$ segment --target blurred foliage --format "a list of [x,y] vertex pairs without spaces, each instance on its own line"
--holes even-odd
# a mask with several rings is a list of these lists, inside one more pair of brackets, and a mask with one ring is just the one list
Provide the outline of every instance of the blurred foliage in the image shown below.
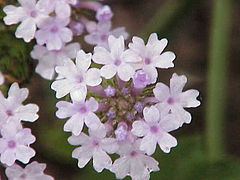
[[[5,78],[9,83],[16,82],[14,81],[21,83],[27,83],[29,80],[31,76],[33,67],[32,66],[32,61],[30,61],[30,52],[32,48],[32,43],[25,43],[22,39],[18,39],[15,37],[15,33],[17,25],[11,26],[6,26],[3,21],[0,21],[0,31],[1,35],[0,42],[0,69],[3,73],[5,77]],[[1,20],[5,15],[3,11],[3,7],[1,5],[0,15]]]

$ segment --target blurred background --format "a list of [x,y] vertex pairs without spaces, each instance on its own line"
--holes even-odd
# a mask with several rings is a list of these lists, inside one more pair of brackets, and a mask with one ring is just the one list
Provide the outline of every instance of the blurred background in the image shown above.
[[[113,27],[124,26],[131,36],[136,35],[147,39],[150,33],[157,32],[160,38],[166,38],[170,41],[167,49],[175,52],[177,56],[175,63],[175,68],[159,71],[159,81],[163,82],[168,84],[172,73],[185,74],[188,78],[187,89],[191,88],[198,89],[200,93],[201,106],[197,108],[188,110],[192,113],[192,123],[183,127],[172,133],[178,140],[178,146],[172,149],[170,154],[161,153],[159,149],[154,156],[159,162],[160,171],[151,173],[151,180],[220,180],[240,180],[240,50],[240,0],[166,0],[107,0],[102,2],[111,6],[115,14],[113,21]],[[47,173],[53,176],[57,180],[90,180],[99,179],[110,180],[115,179],[114,175],[106,170],[99,174],[94,171],[90,162],[85,169],[78,169],[76,159],[71,158],[71,151],[75,148],[67,143],[67,139],[70,134],[62,131],[65,120],[60,120],[55,117],[55,102],[54,93],[50,88],[51,82],[43,79],[38,75],[34,73],[35,62],[30,59],[29,54],[32,48],[31,44],[26,45],[22,40],[17,40],[14,36],[14,27],[6,29],[1,20],[0,29],[0,68],[10,80],[16,80],[31,89],[29,101],[38,104],[40,108],[40,118],[34,123],[25,125],[32,128],[37,140],[33,146],[38,155],[32,159],[47,164]],[[81,47],[89,52],[93,49],[81,40]],[[0,169],[1,178],[5,180],[4,169]],[[7,2],[0,0],[1,5]],[[1,18],[3,15],[1,6]]]

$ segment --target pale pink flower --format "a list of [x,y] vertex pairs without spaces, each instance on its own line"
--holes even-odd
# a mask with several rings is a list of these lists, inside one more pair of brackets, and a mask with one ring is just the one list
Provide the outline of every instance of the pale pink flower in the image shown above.
[[152,155],[155,151],[157,143],[161,149],[166,153],[169,153],[171,148],[176,146],[177,144],[177,140],[172,136],[167,132],[169,132],[177,129],[179,126],[178,122],[175,120],[173,115],[165,114],[161,114],[157,108],[153,106],[149,107],[145,107],[143,111],[144,119],[145,121],[142,120],[134,121],[132,130],[131,131],[133,134],[139,137],[143,137],[143,138],[140,145],[140,150],[145,151],[148,155]]
[[63,97],[68,94],[70,93],[72,99],[80,101],[85,99],[87,92],[87,85],[90,86],[96,86],[100,84],[101,82],[100,73],[99,69],[93,68],[89,69],[91,62],[91,57],[92,57],[91,53],[86,54],[83,50],[82,50],[78,52],[76,60],[76,64],[70,60],[65,63],[64,66],[57,66],[55,70],[62,78],[61,78],[57,80],[52,83],[51,88],[56,91],[56,97],[59,98]]
[[118,145],[115,139],[113,138],[106,138],[106,131],[103,125],[97,129],[93,130],[89,129],[89,136],[88,136],[84,133],[82,133],[78,136],[76,136],[72,135],[68,140],[70,144],[75,145],[80,145],[82,146],[77,148],[72,152],[72,157],[78,159],[78,166],[79,168],[83,168],[92,158],[93,160],[93,165],[94,169],[98,172],[101,172],[104,168],[108,169],[112,166],[112,161],[108,154],[112,154],[116,152],[118,149]]
[[67,27],[66,27],[69,23],[70,19],[69,18],[61,19],[58,17],[50,17],[42,23],[39,27],[40,29],[36,32],[35,37],[39,45],[43,45],[46,44],[48,50],[60,50],[63,46],[66,43],[70,42],[72,39],[73,34],[71,30]]
[[55,11],[56,15],[60,18],[69,18],[71,15],[71,6],[69,5],[74,5],[76,4],[78,0],[40,0],[42,1],[41,4],[43,6],[49,7],[49,8],[52,12]]
[[199,96],[199,92],[197,90],[191,89],[184,92],[182,92],[187,80],[186,76],[183,75],[179,76],[175,72],[170,80],[170,88],[164,84],[162,83],[157,83],[155,88],[153,90],[155,96],[159,102],[156,106],[162,111],[169,113],[171,113],[175,115],[179,122],[179,126],[182,126],[183,123],[190,123],[191,121],[191,114],[185,110],[183,109],[185,108],[196,107],[200,105],[200,100],[199,102],[196,98]]
[[108,39],[109,51],[103,47],[96,47],[94,48],[93,61],[96,63],[105,65],[101,68],[101,74],[104,78],[108,79],[112,78],[115,74],[117,74],[121,80],[126,81],[130,80],[130,78],[134,75],[135,71],[134,69],[129,63],[138,61],[140,59],[134,54],[130,52],[132,51],[125,50],[124,41],[123,35],[118,38],[115,38],[115,37],[111,35]]
[[39,163],[35,161],[30,164],[29,164],[24,168],[16,164],[12,165],[14,166],[7,167],[5,173],[6,171],[6,176],[7,176],[9,180],[24,180],[22,179],[31,180],[54,180],[54,178],[48,175],[44,174],[44,172],[43,172],[46,168],[46,164],[42,163]]
[[111,20],[112,16],[113,18],[113,13],[111,9],[108,5],[105,5],[103,6],[97,10],[96,15],[96,19],[99,21],[107,21]]
[[118,179],[122,179],[126,177],[126,176],[130,176],[135,180],[146,180],[150,179],[150,172],[159,170],[158,163],[155,159],[149,156],[145,155],[145,153],[139,149],[140,143],[141,143],[141,139],[139,139],[134,142],[125,144],[124,149],[118,154],[120,154],[120,158],[116,159],[113,164],[110,170],[111,171],[116,174],[116,178]]
[[149,74],[150,80],[151,78],[151,83],[155,83],[158,75],[156,67],[157,68],[167,68],[174,67],[173,60],[175,59],[175,55],[174,53],[169,51],[162,53],[164,49],[167,45],[167,39],[163,39],[159,40],[156,33],[152,33],[149,38],[147,43],[145,46],[144,40],[140,38],[135,36],[132,40],[132,43],[129,43],[129,47],[131,51],[132,51],[141,58],[141,61],[135,64],[136,69],[142,69]]
[[124,27],[121,27],[111,30],[111,26],[112,26],[110,21],[105,21],[103,22],[98,22],[98,24],[97,24],[94,22],[89,22],[86,24],[86,28],[87,28],[89,34],[84,37],[84,39],[88,44],[100,46],[107,48],[108,48],[108,38],[111,34],[112,35],[118,38],[118,37],[123,36],[126,40],[128,36],[128,33],[126,32]]
[[35,45],[33,50],[31,53],[31,57],[34,59],[38,60],[38,64],[36,67],[35,71],[39,74],[44,78],[50,80],[54,79],[55,75],[55,67],[58,66],[64,65],[64,62],[70,60],[68,59],[72,59],[76,58],[77,54],[77,53],[80,49],[80,47],[79,43],[71,43],[69,44],[64,46],[59,50],[55,50],[49,51],[45,46]]
[[23,38],[25,42],[29,42],[34,38],[36,29],[42,22],[48,18],[48,14],[50,13],[50,9],[46,6],[41,6],[41,0],[37,2],[35,1],[37,0],[18,0],[21,6],[20,7],[12,6],[14,5],[9,5],[3,8],[3,10],[6,14],[7,15],[4,19],[5,24],[10,25],[16,24],[21,22],[21,23],[18,27],[15,34],[17,38]]
[[72,117],[65,123],[64,127],[64,131],[68,132],[72,132],[74,135],[78,136],[81,132],[83,128],[84,123],[86,124],[88,128],[93,129],[94,129],[98,128],[101,124],[100,120],[98,117],[94,112],[96,112],[98,108],[98,103],[95,99],[91,97],[89,100],[80,102],[79,101],[75,101],[71,103],[65,101],[61,101],[56,104],[56,106],[58,109],[57,113],[56,111],[56,116],[59,118],[65,118]]
[[22,129],[16,126],[17,125],[11,122],[11,123],[6,124],[1,130],[0,147],[0,154],[1,154],[0,158],[1,162],[9,166],[13,165],[16,160],[18,160],[25,164],[27,164],[32,157],[35,156],[35,151],[31,148],[28,146],[34,142],[35,142],[36,138],[31,134],[31,129],[27,128]]
[[13,83],[10,88],[8,92],[8,98],[4,97],[0,91],[0,111],[2,115],[0,118],[0,126],[11,121],[19,122],[22,121],[26,121],[33,122],[38,119],[39,116],[37,114],[39,108],[36,104],[32,104],[22,105],[23,101],[25,101],[29,94],[28,89],[24,88],[19,88],[19,86],[17,83]]

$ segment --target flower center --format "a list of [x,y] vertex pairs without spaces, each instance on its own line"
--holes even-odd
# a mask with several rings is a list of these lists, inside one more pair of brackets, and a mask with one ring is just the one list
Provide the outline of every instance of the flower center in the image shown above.
[[56,26],[52,27],[50,31],[53,33],[54,33],[58,32],[58,28],[59,27]]
[[10,140],[9,142],[8,140],[8,146],[11,150],[12,149],[16,147],[16,142],[14,140]]
[[174,100],[172,97],[169,97],[167,101],[167,103],[171,105],[174,104],[175,101]]
[[151,64],[151,59],[149,58],[145,58],[144,62],[146,62],[144,63],[148,65]]
[[99,146],[99,142],[97,140],[93,140],[92,144],[94,145],[92,146]]
[[37,16],[37,12],[34,10],[30,12],[30,16],[33,18],[36,18]]
[[25,179],[27,177],[25,173],[23,173],[20,177],[21,179]]
[[114,62],[114,65],[119,66],[121,63],[122,62],[118,59],[117,58]]
[[80,106],[79,111],[79,112],[83,114],[87,112],[87,108],[84,106]]
[[6,113],[8,116],[13,116],[13,112],[11,110],[7,110]]
[[108,37],[108,35],[104,34],[102,35],[101,35],[100,39],[103,41],[107,41]]
[[151,126],[150,129],[151,132],[155,134],[156,133],[158,132],[158,127],[156,126]]
[[136,151],[132,151],[130,154],[131,157],[136,157],[137,153]]

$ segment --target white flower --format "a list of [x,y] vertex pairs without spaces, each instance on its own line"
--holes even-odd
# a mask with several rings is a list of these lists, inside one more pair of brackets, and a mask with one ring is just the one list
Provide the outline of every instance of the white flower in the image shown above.
[[140,139],[132,143],[128,143],[127,146],[124,147],[124,151],[120,154],[120,158],[116,159],[113,164],[110,170],[116,174],[116,178],[121,179],[122,179],[127,176],[131,176],[133,178],[131,179],[140,180],[148,180],[150,177],[150,172],[159,170],[158,166],[158,162],[153,158],[149,156],[145,155],[143,151],[139,150],[139,146],[141,141]]
[[135,55],[127,50],[125,51],[124,43],[124,39],[122,35],[118,38],[113,37],[115,36],[109,36],[108,41],[110,51],[109,51],[103,47],[95,47],[94,50],[93,61],[96,63],[105,65],[101,68],[101,74],[104,78],[108,79],[112,78],[117,72],[117,74],[121,80],[126,81],[127,81],[134,75],[135,71],[134,69],[129,63],[138,61],[140,59]]
[[57,66],[55,70],[62,78],[57,80],[52,83],[51,88],[56,91],[56,97],[59,98],[63,97],[69,93],[70,93],[72,99],[78,101],[84,100],[86,98],[87,90],[87,85],[90,86],[96,86],[100,84],[101,82],[100,73],[99,69],[93,68],[89,69],[91,62],[91,53],[86,54],[83,50],[82,50],[78,52],[76,60],[76,64],[70,60],[63,65],[65,66]]
[[6,176],[7,176],[9,180],[24,180],[22,179],[31,180],[54,180],[54,178],[48,175],[45,175],[43,171],[46,169],[46,164],[35,162],[37,161],[35,161],[30,164],[29,164],[24,168],[20,167],[19,165],[15,164],[12,166],[6,168]]
[[25,101],[28,96],[28,89],[24,88],[19,88],[18,84],[17,83],[13,83],[10,88],[8,92],[8,98],[4,97],[0,91],[0,114],[2,114],[0,118],[0,127],[5,123],[12,121],[20,122],[21,121],[26,121],[33,122],[38,119],[39,115],[38,117],[37,113],[39,109],[38,105],[32,104],[22,105],[22,102]]
[[144,40],[140,38],[135,36],[132,40],[132,43],[129,43],[129,47],[131,51],[132,51],[137,55],[141,57],[141,61],[135,64],[136,69],[142,69],[149,74],[149,75],[151,79],[151,83],[155,83],[158,75],[156,68],[167,68],[174,67],[173,60],[175,59],[175,55],[174,53],[169,51],[162,53],[162,52],[167,45],[167,39],[163,39],[159,40],[156,33],[152,33],[149,38],[147,43],[145,46]]
[[0,85],[4,84],[5,79],[4,76],[0,70]]
[[16,31],[16,37],[19,38],[23,38],[25,42],[29,42],[34,38],[37,27],[38,26],[47,18],[48,18],[48,14],[50,13],[50,9],[46,6],[41,6],[41,0],[36,3],[36,0],[18,0],[19,4],[20,3],[21,7],[17,7],[12,5],[9,5],[3,8],[3,10],[7,15],[4,19],[5,24],[9,25],[16,24],[20,22],[22,22],[18,27]]
[[13,165],[16,160],[18,160],[25,164],[27,164],[32,157],[35,156],[35,151],[31,148],[28,146],[34,142],[35,142],[36,138],[31,134],[31,130],[28,128],[21,129],[15,124],[11,122],[4,126],[1,130],[0,147],[0,155],[1,153],[0,160],[1,162],[8,165],[9,166]]
[[98,172],[100,172],[105,168],[109,169],[110,168],[112,164],[112,160],[111,159],[107,153],[111,154],[115,153],[118,149],[118,145],[115,139],[113,138],[106,138],[106,131],[103,125],[97,129],[93,130],[89,130],[89,136],[88,136],[84,133],[82,133],[78,136],[76,136],[72,135],[68,140],[70,144],[75,145],[80,145],[82,146],[77,148],[72,152],[72,157],[78,159],[78,166],[79,168],[83,168],[92,158],[93,160],[93,165],[94,169]]
[[80,102],[79,101],[75,101],[71,103],[65,101],[61,101],[56,104],[56,106],[58,109],[57,113],[56,111],[56,116],[59,118],[63,118],[72,117],[65,123],[64,127],[64,131],[71,132],[75,135],[77,136],[81,133],[84,123],[90,128],[93,129],[97,129],[101,124],[100,120],[94,112],[97,111],[98,107],[98,103],[95,99],[91,97],[89,100]]
[[52,80],[55,76],[55,67],[58,66],[64,65],[64,62],[67,60],[76,58],[77,54],[77,53],[80,49],[80,47],[79,43],[71,43],[67,45],[62,47],[60,50],[55,50],[49,51],[46,47],[38,45],[35,45],[33,50],[31,53],[31,57],[34,59],[38,60],[38,64],[36,67],[35,71],[39,74],[44,78],[50,80]]
[[179,126],[182,126],[183,123],[190,123],[191,121],[191,114],[183,109],[185,108],[196,107],[200,105],[200,100],[199,102],[196,98],[198,97],[199,93],[197,90],[191,89],[184,92],[182,92],[187,80],[186,76],[182,75],[183,76],[178,76],[175,72],[170,80],[170,89],[169,87],[162,83],[157,83],[156,86],[153,90],[155,96],[159,102],[156,106],[162,111],[167,113],[171,113],[175,115],[179,122]]
[[123,36],[126,40],[128,36],[128,33],[126,32],[124,27],[121,27],[111,30],[111,21],[102,21],[97,24],[94,22],[90,22],[86,24],[86,27],[89,33],[89,34],[84,37],[84,39],[88,44],[95,45],[103,47],[108,48],[108,37],[111,35],[118,37]]
[[72,39],[73,34],[71,30],[67,27],[66,27],[69,23],[70,19],[69,18],[61,19],[58,17],[54,17],[56,18],[51,17],[44,21],[39,27],[40,29],[36,32],[35,37],[39,45],[43,45],[46,44],[48,50],[60,50],[63,46],[66,43],[70,42]]
[[152,155],[155,151],[157,143],[164,152],[166,153],[170,152],[171,147],[175,147],[177,144],[177,140],[172,136],[167,132],[169,132],[174,130],[178,128],[179,126],[178,122],[175,120],[173,115],[169,115],[161,114],[157,108],[153,106],[149,107],[145,107],[143,111],[145,121],[141,120],[135,121],[133,124],[132,133],[137,136],[139,137],[143,137],[142,142],[141,140],[140,150],[145,151],[148,155]]

